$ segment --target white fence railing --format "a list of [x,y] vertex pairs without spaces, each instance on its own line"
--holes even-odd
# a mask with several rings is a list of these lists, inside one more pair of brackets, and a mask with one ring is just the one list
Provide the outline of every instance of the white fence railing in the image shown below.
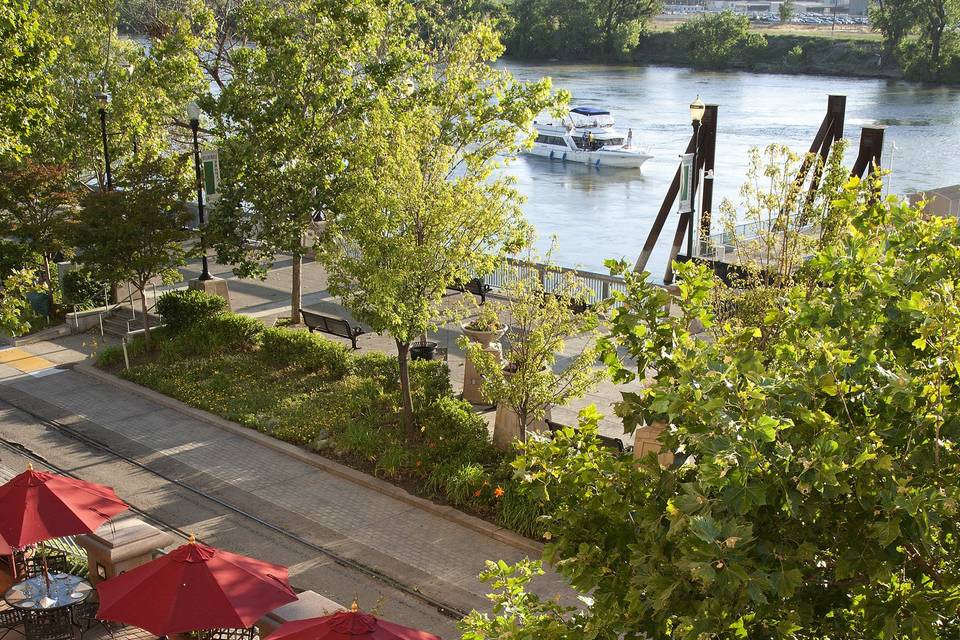
[[538,279],[542,284],[544,291],[548,293],[559,290],[563,285],[564,279],[572,275],[577,284],[582,287],[588,298],[587,302],[592,304],[609,299],[614,291],[626,292],[626,286],[622,278],[605,274],[539,263],[531,263],[508,257],[505,262],[483,278],[485,283],[495,289],[504,289],[509,283],[511,278],[518,277],[522,279],[530,278]]

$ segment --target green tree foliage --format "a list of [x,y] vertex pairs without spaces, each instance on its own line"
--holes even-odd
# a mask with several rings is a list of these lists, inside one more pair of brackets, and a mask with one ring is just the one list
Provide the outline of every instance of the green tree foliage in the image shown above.
[[186,250],[184,244],[191,234],[187,227],[191,217],[182,204],[192,188],[189,167],[183,158],[157,156],[127,165],[118,176],[118,190],[89,193],[83,200],[76,232],[76,245],[79,259],[105,280],[114,283],[128,281],[137,289],[144,312],[143,321],[145,339],[149,345],[149,329],[147,318],[146,286],[156,278],[171,283],[180,277],[175,267],[185,263]]
[[35,272],[27,268],[13,271],[3,279],[0,289],[0,331],[13,336],[23,335],[31,329],[30,317],[32,313],[28,295],[35,293],[44,293],[49,289],[43,284],[38,284]]
[[203,85],[196,50],[210,28],[209,14],[200,1],[185,3],[181,10],[157,13],[145,34],[150,46],[142,46],[138,40],[119,37],[116,30],[117,0],[49,0],[47,28],[61,35],[55,61],[50,67],[50,91],[54,100],[49,122],[35,130],[27,139],[37,162],[63,164],[72,167],[75,176],[95,174],[102,189],[105,184],[98,103],[93,95],[104,89],[113,96],[108,111],[108,129],[111,160],[118,166],[131,159],[135,144],[145,156],[158,153],[169,145],[168,125],[182,118],[183,106]]
[[921,80],[955,82],[960,80],[960,0],[877,0],[870,8],[871,23],[884,37],[884,62],[888,63],[898,58],[907,76]]
[[[531,443],[516,467],[550,503],[548,558],[578,591],[592,597],[582,633],[538,635],[542,638],[668,637],[673,638],[818,638],[949,639],[960,635],[958,545],[960,341],[960,231],[955,220],[925,219],[921,212],[894,201],[877,202],[873,190],[861,190],[854,179],[833,205],[846,220],[835,241],[818,251],[805,266],[816,285],[784,287],[778,305],[750,325],[724,327],[711,342],[695,339],[686,328],[695,317],[710,325],[712,277],[701,267],[680,264],[681,315],[673,318],[662,309],[667,294],[647,283],[646,274],[626,273],[627,291],[614,315],[607,357],[617,381],[625,382],[654,370],[656,378],[639,392],[625,394],[617,409],[628,431],[655,420],[668,423],[663,445],[690,457],[681,465],[662,469],[651,455],[637,463],[592,450],[590,435],[560,434],[551,442]],[[783,330],[763,344],[761,327],[779,322]]]
[[548,79],[533,83],[518,83],[507,73],[489,66],[503,50],[491,27],[482,24],[458,38],[450,49],[437,51],[409,71],[412,92],[383,93],[365,115],[365,125],[348,147],[347,170],[343,173],[328,240],[320,257],[329,272],[330,289],[358,319],[395,338],[398,350],[405,425],[409,436],[415,436],[406,359],[411,342],[436,324],[445,290],[454,282],[464,281],[491,269],[497,256],[526,238],[519,197],[506,178],[491,176],[499,154],[516,148],[518,134],[529,134],[534,115],[556,104]]
[[622,58],[636,46],[639,36],[649,19],[661,10],[662,3],[657,0],[515,0],[510,7],[513,24],[508,40],[509,54],[527,58],[598,59],[612,60]]
[[50,262],[59,254],[69,252],[71,248],[69,244],[70,228],[75,218],[77,204],[80,196],[79,185],[72,180],[72,173],[67,166],[54,164],[37,164],[28,157],[19,162],[0,166],[0,229],[6,235],[15,237],[29,248],[42,256],[44,267],[43,278],[47,285],[51,283]]
[[29,149],[23,140],[38,124],[42,124],[48,116],[52,101],[48,89],[48,68],[55,56],[55,37],[51,17],[45,4],[23,0],[3,0],[0,4],[0,157],[11,155],[15,158]]
[[780,23],[787,23],[791,21],[796,14],[796,8],[793,0],[784,0],[779,6],[778,11],[778,15]]
[[694,66],[705,68],[717,68],[725,66],[735,57],[748,55],[750,50],[762,49],[767,46],[766,38],[761,34],[751,32],[749,20],[746,16],[738,15],[729,9],[721,12],[706,14],[685,22],[677,27],[676,31],[683,41]]
[[918,0],[877,0],[869,6],[869,16],[871,25],[882,34],[884,45],[883,64],[889,64],[895,62],[895,54],[899,49],[904,39],[916,24]]
[[919,59],[923,67],[917,71],[917,61],[913,61],[907,68],[916,70],[915,74],[927,80],[942,80],[945,68],[951,59],[960,54],[960,0],[917,0],[916,9],[917,29],[919,33]]
[[304,0],[276,5],[272,2],[246,2],[240,11],[238,31],[253,45],[235,49],[229,58],[233,76],[217,100],[209,102],[224,159],[222,194],[211,220],[209,237],[221,261],[232,264],[239,275],[262,275],[281,252],[294,255],[291,320],[300,322],[300,261],[305,252],[301,238],[315,220],[329,213],[335,197],[333,180],[344,168],[344,157],[358,133],[357,128],[368,105],[387,89],[397,91],[414,49],[405,47],[414,17],[408,5],[390,0],[382,3],[371,0],[347,3],[336,0]]

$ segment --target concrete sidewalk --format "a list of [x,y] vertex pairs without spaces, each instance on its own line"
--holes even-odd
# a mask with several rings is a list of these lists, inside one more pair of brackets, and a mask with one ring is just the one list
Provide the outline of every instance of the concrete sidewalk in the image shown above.
[[[47,419],[67,425],[113,451],[186,484],[197,486],[255,516],[375,569],[395,580],[461,610],[486,609],[486,587],[475,578],[488,559],[514,562],[527,555],[521,550],[399,500],[320,469],[108,384],[73,371],[54,369],[47,376],[15,375],[0,383],[0,399]],[[555,573],[538,580],[536,591],[542,595],[570,602],[571,593]],[[216,535],[217,521],[193,525],[201,538]],[[123,477],[112,481],[121,496],[136,503],[138,496],[125,494]]]

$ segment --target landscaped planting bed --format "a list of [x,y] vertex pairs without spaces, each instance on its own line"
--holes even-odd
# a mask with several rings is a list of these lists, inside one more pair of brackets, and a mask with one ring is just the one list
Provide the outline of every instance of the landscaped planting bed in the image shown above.
[[172,330],[155,329],[150,351],[139,339],[130,344],[131,368],[124,370],[122,352],[115,346],[99,353],[98,365],[126,379],[281,440],[289,442],[390,481],[424,497],[448,503],[527,535],[538,536],[542,505],[527,494],[512,476],[511,454],[501,453],[489,443],[486,423],[469,405],[453,396],[445,363],[433,361],[411,361],[411,381],[420,436],[416,442],[407,442],[402,429],[397,359],[381,353],[354,354],[339,344],[299,329],[265,328],[257,321],[237,314],[221,313]]

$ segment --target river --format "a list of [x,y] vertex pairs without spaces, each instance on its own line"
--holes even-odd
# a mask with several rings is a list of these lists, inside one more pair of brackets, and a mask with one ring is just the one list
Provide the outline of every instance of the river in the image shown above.
[[[525,214],[538,230],[538,248],[544,252],[554,235],[558,240],[555,262],[602,272],[605,258],[627,258],[631,265],[641,249],[691,132],[688,104],[699,94],[704,102],[719,104],[714,209],[724,197],[739,202],[739,190],[746,174],[749,148],[781,142],[800,154],[807,151],[823,117],[829,93],[847,95],[845,135],[851,142],[846,163],[853,164],[861,125],[887,124],[882,164],[893,171],[887,186],[891,193],[899,194],[958,183],[960,174],[960,88],[931,87],[898,81],[738,72],[706,72],[680,68],[592,65],[530,64],[502,61],[499,65],[524,81],[550,76],[555,86],[570,91],[575,106],[598,106],[610,109],[622,131],[632,126],[635,139],[655,156],[645,164],[641,172],[583,165],[522,156],[512,161],[504,171],[516,179],[518,190],[526,197]],[[647,267],[655,275],[662,274],[677,221],[673,214]]]

